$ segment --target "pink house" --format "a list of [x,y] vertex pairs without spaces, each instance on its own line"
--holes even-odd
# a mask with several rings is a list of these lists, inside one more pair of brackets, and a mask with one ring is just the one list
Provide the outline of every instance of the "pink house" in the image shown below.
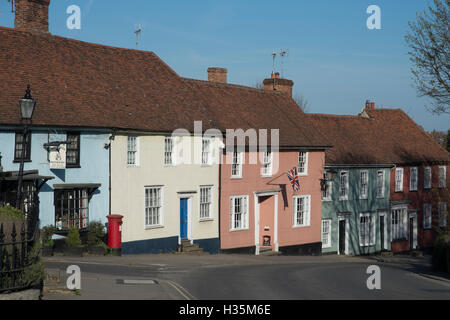
[[[324,171],[325,149],[329,148],[325,139],[308,123],[304,114],[290,96],[293,83],[289,80],[274,77],[265,80],[264,101],[259,100],[260,114],[266,119],[270,119],[270,125],[258,123],[258,114],[251,119],[255,129],[279,129],[279,151],[269,152],[249,151],[248,145],[245,149],[235,148],[224,152],[222,161],[220,179],[220,243],[222,252],[251,253],[259,254],[263,252],[272,251],[290,254],[321,254],[321,191],[320,184]],[[286,172],[297,167],[300,187],[295,192]],[[259,162],[250,161],[252,157],[257,158]]]
[[[221,169],[221,218],[220,229],[221,249],[226,252],[248,252],[258,254],[265,251],[279,251],[283,253],[310,254],[321,254],[321,203],[320,180],[323,176],[324,156],[324,150],[312,150],[296,148],[283,150],[273,156],[274,166],[279,168],[277,172],[263,172],[264,164],[249,164],[250,152],[244,152],[240,155],[235,153],[234,159],[240,159],[233,164],[227,164],[224,159]],[[295,192],[286,173],[294,167],[298,168],[300,188]]]

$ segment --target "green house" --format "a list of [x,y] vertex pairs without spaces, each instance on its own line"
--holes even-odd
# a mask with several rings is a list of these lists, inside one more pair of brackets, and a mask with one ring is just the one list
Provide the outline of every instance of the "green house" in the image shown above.
[[346,116],[310,114],[310,118],[323,135],[327,137],[333,148],[326,150],[325,171],[329,174],[325,174],[322,183],[322,254],[334,253],[349,255],[360,255],[371,254],[385,250],[390,250],[390,237],[389,233],[390,217],[389,213],[390,199],[390,171],[393,165],[385,163],[377,151],[380,147],[373,144],[380,144],[372,134],[371,129],[374,125],[373,120],[359,116]]

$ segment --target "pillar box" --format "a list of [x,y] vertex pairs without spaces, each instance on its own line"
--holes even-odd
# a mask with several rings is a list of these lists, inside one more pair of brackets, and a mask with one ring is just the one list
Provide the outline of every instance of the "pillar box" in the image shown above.
[[121,254],[122,240],[121,242],[122,230],[123,216],[119,215],[109,215],[108,217],[107,215],[108,221],[108,247],[112,249],[111,250],[114,255],[116,255],[120,256]]

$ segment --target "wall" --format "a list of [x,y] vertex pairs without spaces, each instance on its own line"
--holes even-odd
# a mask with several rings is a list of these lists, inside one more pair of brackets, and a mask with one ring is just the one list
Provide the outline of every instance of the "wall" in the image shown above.
[[[279,247],[314,243],[320,242],[321,216],[320,181],[323,175],[324,151],[312,151],[308,153],[308,175],[299,177],[300,189],[295,195],[311,195],[311,211],[310,226],[297,228],[293,228],[293,199],[294,193],[287,176],[287,171],[298,165],[298,151],[279,151],[278,171],[273,173],[272,177],[268,178],[261,177],[261,164],[249,164],[250,157],[255,153],[245,152],[245,159],[242,169],[242,178],[238,179],[231,178],[231,164],[226,163],[226,155],[223,155],[223,164],[221,168],[221,186],[222,190],[221,197],[221,249],[228,249],[250,247],[255,246],[255,192],[259,191],[279,189],[286,190],[278,193],[278,239]],[[249,195],[249,230],[230,231],[230,196]],[[278,157],[274,153],[274,160]]]
[[[338,244],[339,222],[338,213],[350,213],[349,218],[349,223],[348,254],[355,255],[366,254],[381,251],[380,234],[379,226],[380,224],[380,217],[379,212],[385,212],[385,224],[389,225],[389,198],[390,170],[387,168],[348,168],[350,167],[333,168],[337,173],[332,185],[332,201],[322,200],[322,219],[331,219],[331,247],[322,249],[322,253],[338,252]],[[376,212],[375,225],[376,234],[375,241],[376,246],[364,247],[360,247],[359,242],[359,229],[360,213],[368,213],[371,212]],[[348,200],[343,201],[339,200],[339,173],[342,171],[349,171],[349,193]],[[368,170],[369,174],[369,187],[367,199],[359,199],[360,173],[361,170]],[[384,198],[377,198],[376,193],[376,184],[377,172],[382,169],[385,173]],[[385,227],[385,238],[389,239],[389,227]]]
[[[31,162],[26,162],[24,166],[24,170],[39,170],[40,176],[51,176],[55,178],[48,181],[42,188],[39,194],[40,204],[40,223],[41,227],[47,225],[54,224],[54,207],[53,184],[76,183],[100,183],[101,187],[94,193],[89,204],[89,221],[99,220],[105,223],[109,208],[109,155],[108,150],[104,148],[104,144],[109,141],[109,134],[104,131],[82,131],[80,137],[80,168],[68,168],[64,170],[50,170],[47,158],[47,150],[42,146],[49,141],[66,141],[66,132],[71,130],[60,128],[44,129],[40,128],[32,130],[31,147]],[[0,131],[0,151],[2,155],[2,163],[4,171],[19,171],[19,163],[13,163],[14,155],[15,135],[15,131]]]
[[[209,239],[213,242],[218,238],[218,181],[219,167],[217,163],[209,166],[182,164],[171,166],[164,166],[164,135],[140,135],[138,139],[139,147],[139,166],[127,166],[127,134],[117,134],[112,142],[112,213],[124,215],[122,234],[122,242],[130,242],[157,239],[171,239],[171,237],[178,237],[180,233],[180,198],[190,195],[192,200],[190,204],[191,210],[190,222],[192,240]],[[163,186],[163,226],[159,228],[145,229],[145,186]],[[199,221],[199,186],[212,186],[212,219],[208,221]],[[200,145],[198,149],[201,155],[201,138],[183,137],[182,143],[190,144],[194,142]],[[142,243],[140,252],[145,252],[145,244]],[[219,143],[215,143],[216,150]]]

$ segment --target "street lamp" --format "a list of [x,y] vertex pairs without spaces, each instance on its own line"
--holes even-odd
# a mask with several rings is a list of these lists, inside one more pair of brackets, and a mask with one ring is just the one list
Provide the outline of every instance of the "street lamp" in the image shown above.
[[33,115],[36,102],[31,95],[30,86],[28,83],[25,96],[19,100],[19,104],[21,113],[22,120],[24,123],[24,127],[22,141],[22,148],[21,152],[19,172],[18,179],[18,184],[16,204],[16,208],[19,210],[22,199],[22,192],[24,164],[25,153],[27,149],[28,122],[32,122],[31,121]]
[[326,191],[327,187],[327,182],[332,181],[333,181],[337,173],[335,170],[331,169],[330,170],[326,170],[324,173],[323,179],[320,179],[321,191]]

